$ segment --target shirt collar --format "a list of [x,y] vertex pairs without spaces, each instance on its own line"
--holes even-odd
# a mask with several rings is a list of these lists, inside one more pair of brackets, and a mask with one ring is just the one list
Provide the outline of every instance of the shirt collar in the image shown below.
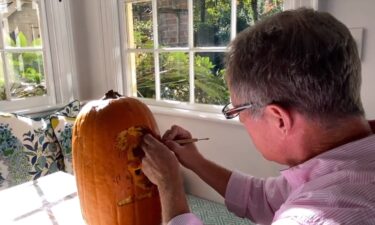
[[346,168],[356,168],[361,166],[365,163],[358,163],[363,161],[367,161],[371,158],[375,157],[375,135],[373,135],[354,141],[332,149],[321,154],[303,163],[285,170],[281,171],[281,173],[290,185],[292,189],[295,189],[301,186],[301,185],[314,179],[339,170]]

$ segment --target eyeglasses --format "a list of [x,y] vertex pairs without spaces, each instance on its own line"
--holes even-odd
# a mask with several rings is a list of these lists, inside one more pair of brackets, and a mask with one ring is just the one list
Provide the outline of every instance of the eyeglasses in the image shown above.
[[243,105],[238,107],[233,107],[232,103],[229,103],[225,105],[222,110],[223,115],[227,118],[225,119],[232,119],[238,116],[241,111],[248,109],[252,107],[253,107],[253,105],[252,103]]

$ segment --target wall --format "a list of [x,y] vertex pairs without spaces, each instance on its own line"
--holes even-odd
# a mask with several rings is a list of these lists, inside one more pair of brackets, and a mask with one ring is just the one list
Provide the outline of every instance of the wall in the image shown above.
[[158,21],[159,25],[158,27],[160,44],[161,46],[178,47],[186,47],[188,44],[188,25],[187,23],[188,19],[187,0],[170,1],[172,0],[158,0]]
[[[224,121],[203,119],[198,116],[171,115],[167,112],[155,111],[156,118],[162,132],[174,124],[178,124],[188,129],[197,137],[210,137],[210,141],[199,142],[198,146],[206,157],[231,169],[236,169],[262,177],[278,175],[279,166],[263,160],[250,141],[244,128],[238,124],[229,123]],[[111,74],[106,74],[104,41],[106,33],[102,33],[100,17],[100,0],[71,0],[74,38],[76,51],[79,93],[77,97],[82,100],[98,98],[107,90],[113,87],[110,82]],[[375,70],[375,25],[371,22],[375,20],[375,15],[372,11],[375,7],[375,1],[371,0],[354,1],[350,0],[320,0],[319,9],[331,13],[350,27],[365,27],[365,32],[363,42],[362,66],[363,76],[363,84],[362,95],[365,109],[369,118],[375,118],[375,92],[371,90],[375,83],[375,78],[373,74]],[[195,175],[184,170],[187,191],[217,201],[223,201],[214,191],[201,182]]]
[[375,16],[374,12],[375,6],[375,1],[371,0],[351,1],[353,0],[330,0],[322,1],[319,1],[319,10],[328,12],[332,14],[347,26],[350,28],[360,27],[364,28],[362,55],[362,98],[365,110],[368,118],[375,119],[375,94],[374,90],[375,80],[375,25]]
[[[251,174],[258,177],[276,176],[281,166],[266,161],[257,151],[250,140],[244,127],[239,123],[235,123],[223,120],[205,118],[197,113],[193,114],[189,113],[174,115],[169,112],[161,112],[152,108],[162,134],[174,124],[180,125],[191,132],[193,136],[202,138],[209,137],[211,140],[197,142],[197,147],[204,156],[214,162],[232,170],[237,170]],[[186,191],[205,198],[220,202],[222,202],[222,198],[212,189],[198,178],[194,173],[184,169]]]
[[73,36],[75,51],[77,70],[78,75],[76,79],[78,83],[78,89],[76,98],[83,100],[98,98],[103,95],[108,89],[107,84],[107,80],[105,72],[103,45],[103,35],[101,24],[102,24],[100,14],[98,13],[100,8],[100,2],[97,0],[82,0],[80,1],[70,0],[71,10],[71,14],[73,30]]

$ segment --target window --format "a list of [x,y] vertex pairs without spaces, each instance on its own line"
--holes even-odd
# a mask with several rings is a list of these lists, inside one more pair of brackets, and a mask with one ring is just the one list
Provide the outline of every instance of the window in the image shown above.
[[13,104],[13,108],[17,108],[15,105],[19,106],[26,102],[28,106],[33,106],[46,101],[50,95],[50,84],[48,80],[46,66],[48,62],[45,53],[47,50],[44,37],[45,37],[44,28],[41,15],[41,6],[40,1],[34,0],[19,0],[15,1],[1,1],[0,4],[1,29],[2,33],[0,36],[0,49],[1,53],[0,64],[0,99],[2,106],[6,104],[8,106]]
[[25,113],[37,112],[43,110],[49,110],[71,100],[74,92],[72,83],[75,72],[74,60],[75,60],[72,38],[70,19],[70,6],[69,1],[45,0],[0,0],[0,28],[1,32],[0,39],[0,111],[13,111]]
[[208,105],[225,105],[229,100],[229,95],[224,79],[224,58],[228,43],[234,38],[236,34],[255,22],[269,15],[283,10],[283,0],[245,0],[241,1],[233,0],[122,0],[121,3],[124,50],[125,72],[128,79],[128,87],[132,96],[159,101],[164,100],[169,100],[193,104]]

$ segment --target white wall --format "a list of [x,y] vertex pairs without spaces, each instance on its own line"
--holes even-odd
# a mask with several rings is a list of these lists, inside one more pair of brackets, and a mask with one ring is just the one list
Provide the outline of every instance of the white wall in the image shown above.
[[362,55],[362,98],[365,110],[368,118],[375,118],[375,62],[375,12],[374,14],[375,6],[375,0],[360,0],[356,1],[352,0],[319,0],[319,10],[329,12],[350,28],[360,27],[364,28]]
[[100,5],[98,0],[70,0],[73,31],[73,37],[76,57],[78,89],[76,98],[81,100],[96,99],[104,95],[105,92],[109,90],[107,86],[104,61],[103,42],[101,22],[99,12]]
[[[231,169],[237,169],[261,177],[273,176],[278,174],[279,166],[265,161],[255,149],[242,126],[221,121],[217,122],[178,115],[172,116],[167,113],[156,112],[155,116],[162,132],[174,124],[178,124],[188,129],[197,137],[210,137],[211,141],[199,142],[198,146],[206,157]],[[81,100],[93,99],[98,98],[111,88],[110,78],[114,74],[106,74],[104,39],[103,28],[100,19],[100,2],[106,0],[71,0],[74,37],[76,50],[79,93],[77,97]],[[375,14],[371,11],[375,10],[375,1],[371,0],[354,1],[350,0],[319,0],[319,9],[331,13],[350,27],[361,27],[365,28],[362,59],[363,65],[363,84],[362,95],[365,109],[369,118],[375,118],[375,91],[370,90],[375,86],[375,78],[373,74],[375,70],[375,24]],[[184,170],[187,191],[216,201],[223,200],[194,175]]]
[[76,99],[85,100],[96,99],[103,96],[107,91],[112,89],[121,91],[122,87],[122,77],[119,33],[117,0],[70,0],[74,44],[76,49],[75,54],[78,78],[77,76],[78,87]]
[[[227,168],[234,170],[238,170],[249,173],[255,176],[261,177],[276,176],[281,167],[271,162],[267,162],[255,148],[250,140],[244,127],[240,123],[234,124],[227,121],[216,120],[209,120],[197,117],[198,118],[188,117],[183,115],[173,116],[169,114],[156,112],[155,116],[161,132],[162,133],[172,125],[177,124],[190,131],[194,137],[201,137],[199,138],[209,137],[211,140],[196,142],[201,153],[207,158]],[[185,177],[186,191],[205,198],[221,202],[221,198],[216,192],[203,182],[194,174],[187,170],[183,170]]]

